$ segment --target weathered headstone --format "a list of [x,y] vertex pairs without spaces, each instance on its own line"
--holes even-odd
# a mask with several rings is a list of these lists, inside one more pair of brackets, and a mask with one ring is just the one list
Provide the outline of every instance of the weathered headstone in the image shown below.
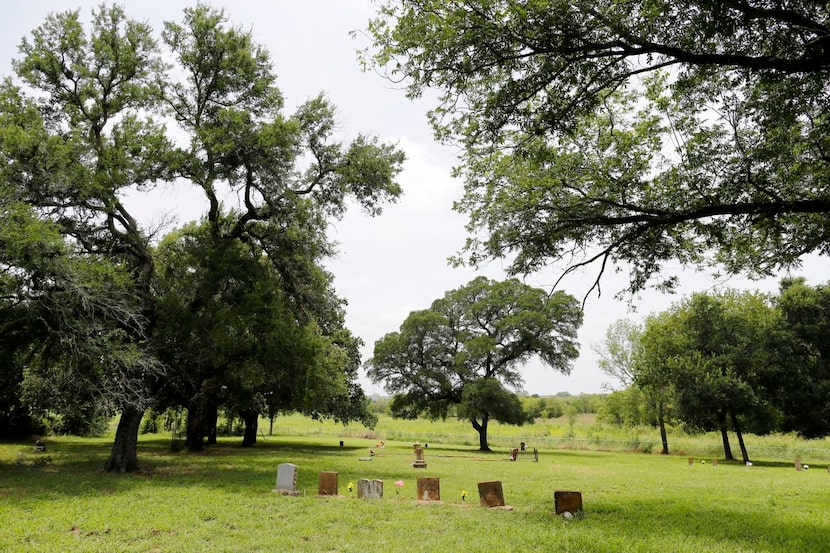
[[325,496],[338,496],[338,472],[330,471],[323,471],[319,473],[318,484],[318,495]]
[[414,443],[413,447],[416,459],[413,463],[413,468],[427,468],[427,464],[424,459],[423,449],[419,443]]
[[425,501],[440,501],[440,487],[439,478],[435,477],[417,477],[417,499]]
[[797,457],[794,462],[796,472],[797,471],[801,471],[803,467],[802,468],[802,464],[800,458]]
[[504,496],[501,481],[491,481],[489,482],[478,482],[478,488],[481,504],[481,505],[487,507],[501,507],[505,506]]
[[283,463],[278,466],[275,491],[284,495],[298,495],[297,486],[298,466],[290,463]]
[[565,513],[569,513],[574,514],[583,511],[583,506],[581,492],[575,491],[555,491],[554,494],[555,510],[555,514],[558,515]]
[[383,480],[379,480],[359,479],[357,485],[357,497],[360,499],[382,499],[383,495]]

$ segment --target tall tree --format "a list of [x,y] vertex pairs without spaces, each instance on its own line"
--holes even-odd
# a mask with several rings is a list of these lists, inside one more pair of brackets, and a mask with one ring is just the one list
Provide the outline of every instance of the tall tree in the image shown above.
[[596,267],[595,289],[605,269],[616,261],[630,269],[629,291],[638,291],[657,278],[657,285],[671,289],[677,279],[659,276],[667,261],[694,266],[716,265],[718,271],[766,276],[796,264],[806,252],[830,254],[830,159],[825,148],[830,130],[830,7],[810,0],[770,1],[577,0],[497,1],[391,0],[383,3],[368,29],[375,46],[364,54],[364,62],[407,84],[411,98],[436,88],[440,99],[429,117],[439,138],[459,143],[463,148],[457,172],[466,180],[465,194],[455,208],[469,215],[471,238],[461,259],[476,263],[488,258],[509,257],[513,273],[528,272],[553,262],[562,262],[566,273],[591,263]]
[[[6,149],[13,186],[19,188],[21,199],[52,220],[88,254],[105,257],[129,267],[142,313],[151,331],[158,322],[152,290],[155,273],[152,245],[155,231],[144,227],[124,200],[128,192],[145,193],[160,183],[189,182],[201,188],[209,202],[205,218],[212,227],[214,240],[218,241],[254,241],[280,273],[294,312],[312,316],[322,303],[313,294],[314,264],[333,250],[324,233],[303,241],[294,240],[289,222],[301,216],[318,222],[312,227],[323,233],[325,218],[342,216],[350,196],[372,215],[401,192],[394,180],[404,156],[396,147],[362,135],[346,145],[333,140],[335,121],[332,107],[322,96],[305,103],[291,116],[285,116],[267,52],[252,41],[251,32],[230,26],[224,12],[202,5],[186,10],[181,24],[168,22],[163,33],[165,55],[154,39],[148,25],[128,19],[122,8],[102,6],[93,12],[92,24],[85,30],[78,12],[55,13],[20,44],[21,58],[13,64],[26,88],[25,92],[6,80],[2,88],[4,117],[27,121],[14,127],[30,147]],[[142,409],[124,402],[111,456],[106,465],[109,470],[129,471],[137,468],[137,438]],[[222,227],[230,215],[221,202],[241,198],[233,221]],[[133,334],[137,346],[154,345]],[[153,382],[147,382],[140,394],[146,397]],[[298,244],[315,246],[309,251],[297,251]]]
[[790,279],[782,282],[781,290],[776,302],[782,313],[783,335],[780,336],[782,363],[787,367],[773,389],[777,392],[779,404],[783,413],[783,431],[796,431],[807,437],[825,436],[830,434],[830,284],[810,286],[802,279]]
[[773,337],[778,325],[778,312],[770,305],[769,298],[759,294],[725,292],[718,294],[697,294],[661,316],[649,320],[644,331],[639,366],[643,372],[643,380],[652,385],[656,383],[671,386],[675,413],[688,427],[700,430],[719,429],[722,435],[725,458],[732,458],[727,431],[730,426],[736,433],[744,462],[750,461],[743,439],[744,425],[759,433],[770,432],[777,410],[767,387],[781,372]]
[[479,434],[480,449],[488,452],[487,430],[490,419],[518,425],[527,419],[517,398],[507,388],[518,388],[522,382],[520,367],[536,355],[548,366],[564,373],[569,373],[571,361],[578,356],[576,333],[582,322],[582,313],[575,299],[561,291],[550,294],[528,286],[514,279],[500,282],[478,277],[464,286],[448,292],[427,310],[411,312],[398,331],[388,334],[376,342],[373,356],[367,363],[369,376],[373,381],[385,383],[386,389],[395,394],[391,407],[394,415],[414,418],[423,413],[431,418],[445,418],[453,406],[457,406],[457,415],[468,419]]
[[642,328],[639,324],[627,319],[620,319],[610,324],[606,331],[605,339],[592,347],[599,357],[598,366],[613,381],[603,385],[613,390],[615,385],[625,389],[633,384],[635,376],[634,357],[636,348],[639,344]]

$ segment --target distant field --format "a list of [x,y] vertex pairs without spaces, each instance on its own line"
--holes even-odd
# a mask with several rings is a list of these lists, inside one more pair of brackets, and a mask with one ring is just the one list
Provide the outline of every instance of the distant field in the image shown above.
[[[359,461],[376,440],[348,436],[342,448],[329,436],[271,436],[252,449],[238,448],[236,439],[225,439],[202,454],[171,453],[167,438],[143,436],[140,445],[141,473],[117,476],[100,472],[110,446],[108,439],[50,438],[46,454],[33,454],[31,444],[0,444],[0,552],[76,552],[319,551],[365,552],[476,551],[482,552],[549,551],[611,552],[827,552],[830,529],[830,476],[825,465],[797,473],[790,463],[759,461],[751,468],[721,462],[716,468],[698,458],[690,467],[685,457],[568,450],[541,450],[538,464],[528,460],[507,461],[505,451],[483,454],[471,447],[434,443],[426,451],[427,470],[414,470],[411,442],[387,441],[372,461]],[[584,518],[568,520],[552,515],[555,490],[581,490],[585,508]],[[298,464],[300,497],[284,497],[273,493],[277,465],[284,462]],[[510,510],[489,510],[478,506],[477,482],[501,480]],[[360,478],[384,479],[385,497],[380,500],[358,500],[346,487]],[[429,504],[414,501],[417,476],[440,477],[441,503]],[[316,499],[318,473],[337,470],[341,498]],[[397,497],[393,482],[405,482]],[[461,490],[469,490],[468,501],[461,503]]]
[[[506,450],[524,441],[529,448],[660,453],[661,447],[658,429],[648,427],[620,428],[597,422],[595,414],[579,414],[571,425],[567,416],[538,421],[534,424],[520,427],[490,422],[489,442],[492,447]],[[445,421],[401,420],[382,415],[374,431],[359,425],[342,426],[331,421],[319,422],[297,415],[274,419],[274,435],[312,435],[340,437],[361,437],[378,440],[382,439],[429,442],[470,446],[478,446],[478,435],[467,421],[449,419]],[[744,435],[750,456],[771,460],[791,460],[798,456],[806,462],[830,463],[830,438],[818,440],[804,440],[792,435],[775,434],[767,436]],[[712,433],[691,436],[675,429],[670,429],[669,442],[671,454],[722,457],[722,446],[720,433]],[[736,436],[730,433],[733,455],[740,457]],[[266,419],[260,422],[260,429],[267,439],[269,425]]]

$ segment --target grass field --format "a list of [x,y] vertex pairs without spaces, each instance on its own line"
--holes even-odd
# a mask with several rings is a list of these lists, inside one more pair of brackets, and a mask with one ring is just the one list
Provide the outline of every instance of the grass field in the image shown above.
[[[224,439],[201,455],[171,451],[169,437],[151,435],[140,438],[141,473],[115,476],[99,470],[109,452],[110,438],[49,438],[47,453],[35,454],[30,443],[0,443],[0,552],[21,552],[372,551],[395,552],[447,551],[722,552],[830,552],[830,475],[825,464],[797,473],[790,462],[757,460],[751,468],[699,458],[689,467],[687,457],[542,448],[538,464],[526,459],[508,462],[506,448],[484,455],[471,446],[431,443],[425,451],[428,469],[414,469],[411,442],[388,440],[372,461],[360,461],[376,443],[377,438],[323,435],[266,437],[253,449],[239,448],[237,439]],[[581,490],[585,508],[584,517],[568,520],[553,515],[553,493],[557,490]],[[477,482],[500,479],[510,510],[486,509],[478,505]],[[273,493],[277,465],[284,462],[299,464],[298,498]],[[362,478],[384,479],[385,494],[382,500],[359,500],[347,491],[347,484]],[[425,504],[415,500],[417,476],[440,477],[442,502]],[[316,498],[319,471],[338,471],[341,498]],[[397,480],[405,481],[399,495],[395,494]],[[462,504],[461,491],[467,489],[470,497]]]

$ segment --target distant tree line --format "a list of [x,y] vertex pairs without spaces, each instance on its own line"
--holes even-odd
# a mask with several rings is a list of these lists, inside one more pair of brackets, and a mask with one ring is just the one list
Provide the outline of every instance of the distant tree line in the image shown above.
[[622,425],[650,424],[660,428],[664,454],[669,452],[666,425],[679,425],[693,432],[716,431],[721,434],[725,458],[734,459],[728,432],[735,432],[743,461],[749,461],[743,433],[794,432],[808,438],[830,435],[830,285],[810,286],[801,278],[783,280],[777,295],[733,291],[695,294],[665,311],[648,317],[642,325],[625,320],[612,325],[600,347],[602,369],[622,388],[609,395],[601,412],[603,420]]

